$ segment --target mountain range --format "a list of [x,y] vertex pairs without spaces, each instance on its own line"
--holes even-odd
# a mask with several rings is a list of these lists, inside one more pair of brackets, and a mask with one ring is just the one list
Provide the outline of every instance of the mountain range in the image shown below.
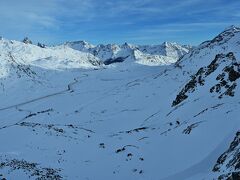
[[0,179],[72,179],[101,180],[105,179],[124,180],[140,179],[153,180],[201,180],[205,179],[236,180],[240,179],[240,123],[239,119],[240,105],[240,27],[231,26],[212,39],[195,46],[166,42],[160,45],[133,45],[126,43],[122,45],[113,44],[103,45],[93,45],[84,41],[67,42],[63,44],[49,47],[32,44],[28,41],[21,42],[0,38],[0,134]]

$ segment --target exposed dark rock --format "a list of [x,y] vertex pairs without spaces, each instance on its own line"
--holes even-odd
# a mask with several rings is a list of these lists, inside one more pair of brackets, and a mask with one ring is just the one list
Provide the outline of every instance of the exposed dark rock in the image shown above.
[[221,175],[218,177],[218,180],[239,180],[240,178],[240,171],[238,172],[234,172]]
[[185,129],[183,131],[184,134],[190,134],[194,128],[198,127],[199,124],[203,122],[196,122],[198,123],[194,123],[190,125]]
[[[233,97],[235,93],[234,92],[235,89],[237,85],[236,80],[240,78],[240,63],[237,63],[236,59],[233,53],[232,54],[231,52],[226,55],[231,61],[230,65],[226,66],[223,70],[223,73],[219,74],[216,79],[217,81],[218,79],[219,83],[212,87],[210,90],[211,93],[215,92],[220,93],[219,98],[221,98],[225,95]],[[225,89],[225,92],[221,93],[222,89]]]
[[31,113],[24,118],[25,119],[27,119],[31,117],[36,116],[39,114],[41,114],[48,113],[53,111],[53,109],[49,109],[41,111],[35,113]]
[[23,170],[27,175],[35,177],[38,180],[54,180],[60,180],[63,178],[59,174],[61,170],[59,169],[47,168],[39,166],[39,164],[35,163],[31,163],[24,160],[13,159],[11,160],[6,159],[3,163],[2,161],[0,164],[0,169],[7,168],[11,169],[10,170],[9,172],[11,173],[13,171],[19,170]]
[[190,51],[189,56],[189,57],[193,57],[192,56],[200,53],[202,49],[208,48],[206,49],[211,49],[215,46],[218,46],[223,44],[227,42],[235,36],[235,34],[240,32],[240,28],[238,27],[232,26],[227,29],[211,40],[206,41],[201,44],[200,45],[199,47],[195,48],[193,49],[195,50]]
[[239,64],[234,64],[233,66],[229,67],[226,68],[225,71],[228,72],[229,77],[228,77],[231,82],[235,81],[240,77],[240,73],[234,70],[234,65],[240,67]]
[[38,46],[42,48],[46,48],[46,45],[38,42],[37,46]]
[[143,131],[149,128],[147,127],[139,127],[141,128],[137,128],[132,130],[126,131],[126,133],[131,133],[136,132]]
[[123,148],[119,149],[118,149],[114,152],[118,153],[122,152],[126,150],[124,146]]
[[[98,66],[102,65],[102,62],[95,60],[93,60],[89,59],[89,62],[94,66]],[[95,69],[93,70],[97,70],[99,69]]]
[[128,153],[127,156],[128,157],[132,157],[134,155],[132,153]]
[[179,104],[183,101],[189,97],[185,94],[188,92],[194,92],[196,87],[199,82],[200,85],[204,85],[204,80],[201,75],[204,73],[204,68],[200,68],[197,73],[193,76],[192,75],[191,79],[180,92],[176,97],[177,98],[173,101],[172,106],[175,106]]
[[27,37],[25,37],[22,42],[26,44],[32,44],[32,41]]
[[240,63],[237,63],[236,59],[233,53],[229,52],[228,54],[218,54],[214,59],[207,67],[203,67],[199,69],[197,73],[195,75],[191,76],[191,79],[177,95],[175,99],[172,103],[172,106],[175,106],[179,104],[188,98],[189,94],[195,91],[198,85],[203,86],[205,83],[205,78],[212,74],[219,67],[221,63],[225,62],[228,63],[223,70],[223,72],[217,75],[216,80],[220,82],[216,84],[210,88],[210,93],[211,93],[215,92],[221,94],[217,97],[221,98],[225,95],[230,96],[234,96],[234,89],[235,89],[237,85],[236,80],[240,78]]
[[240,175],[240,131],[238,131],[234,139],[231,143],[229,148],[219,157],[215,165],[214,166],[212,171],[215,172],[220,172],[224,173],[226,169],[229,173],[227,174],[220,175],[218,179],[239,179]]
[[110,65],[110,64],[124,62],[126,58],[128,58],[128,56],[126,57],[120,57],[107,59],[107,60],[103,62],[105,65]]
[[103,148],[104,149],[105,148],[105,144],[104,143],[100,143],[99,146],[99,148]]

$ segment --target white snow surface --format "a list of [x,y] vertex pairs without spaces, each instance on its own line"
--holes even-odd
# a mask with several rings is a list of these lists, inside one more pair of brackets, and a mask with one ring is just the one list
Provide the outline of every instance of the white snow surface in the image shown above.
[[[220,155],[227,149],[235,134],[240,128],[239,114],[240,110],[240,97],[239,78],[234,81],[237,85],[234,91],[234,96],[224,96],[220,99],[217,93],[210,93],[209,89],[218,83],[216,76],[222,73],[227,65],[231,64],[228,58],[224,56],[219,62],[219,66],[209,75],[204,77],[204,86],[197,85],[194,91],[188,93],[188,98],[175,106],[171,105],[178,94],[197,72],[202,67],[207,67],[219,53],[227,54],[231,51],[236,58],[236,63],[240,63],[240,28],[232,27],[224,32],[220,41],[208,41],[195,48],[183,57],[175,64],[170,64],[176,61],[172,57],[178,58],[186,53],[188,49],[177,51],[171,50],[164,52],[157,46],[135,46],[127,44],[123,45],[95,46],[85,43],[67,44],[55,47],[41,48],[36,46],[15,41],[0,40],[0,139],[0,178],[25,180],[41,178],[45,179],[94,180],[112,179],[117,180],[184,180],[217,179],[219,174],[213,173],[212,169]],[[128,63],[118,63],[107,66],[101,65],[100,61],[115,57],[125,56],[135,57],[134,61],[129,59]],[[88,50],[93,48],[97,50],[97,55]],[[173,47],[167,43],[162,44]]]
[[99,58],[100,60],[105,61],[109,59],[113,59],[121,57],[126,59],[128,61],[136,61],[140,64],[149,65],[149,66],[168,65],[175,62],[184,55],[188,53],[192,48],[191,46],[182,45],[175,43],[165,42],[160,45],[134,45],[126,43],[122,45],[112,44],[105,45],[101,44],[96,46],[90,44],[85,41],[77,41],[73,42],[69,42],[65,43],[65,45],[79,51],[91,53],[93,55]]

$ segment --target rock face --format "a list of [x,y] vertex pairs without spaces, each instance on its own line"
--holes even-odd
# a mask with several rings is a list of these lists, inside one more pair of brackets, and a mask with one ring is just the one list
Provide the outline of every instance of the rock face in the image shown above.
[[236,180],[240,179],[240,131],[238,131],[234,139],[231,143],[229,148],[219,157],[216,163],[213,168],[213,172],[221,173],[222,175],[219,176],[218,179],[223,179]]
[[221,98],[226,95],[229,96],[233,97],[234,95],[234,89],[236,88],[237,84],[236,80],[240,78],[240,64],[235,57],[233,52],[229,52],[228,54],[217,54],[213,61],[206,67],[202,67],[198,70],[196,74],[191,77],[191,79],[178,94],[172,104],[172,106],[175,106],[179,104],[188,98],[189,95],[196,90],[198,86],[204,86],[206,79],[212,74],[214,74],[214,78],[215,78],[217,82],[211,81],[214,85],[209,89],[210,93],[215,93],[219,94],[217,98]]
[[61,170],[60,169],[56,169],[39,167],[40,166],[36,163],[31,163],[24,160],[21,160],[13,159],[11,160],[6,160],[5,162],[1,162],[0,165],[0,169],[6,168],[6,167],[10,169],[10,171],[19,170],[21,169],[22,170],[27,174],[31,174],[31,176],[36,178],[37,179],[51,179],[60,180],[63,178],[58,174]]
[[122,57],[117,57],[119,58],[111,59],[113,58],[108,59],[102,63],[106,64],[104,65],[109,65],[114,63],[118,63],[125,62],[123,61],[129,57],[124,57],[126,58]]
[[32,44],[32,41],[27,37],[25,37],[22,42],[26,44]]
[[232,26],[228,28],[227,28],[221,33],[211,40],[206,41],[202,43],[198,46],[194,48],[195,49],[188,54],[190,55],[185,58],[187,58],[196,57],[194,56],[199,55],[202,53],[207,49],[208,52],[203,53],[205,54],[208,54],[211,50],[211,52],[215,52],[218,51],[218,52],[227,50],[233,47],[229,47],[229,42],[232,43],[234,42],[234,44],[239,44],[239,38],[238,40],[240,29],[239,27]]
[[217,54],[227,54],[232,51],[235,55],[239,50],[240,46],[240,28],[238,27],[233,26],[233,27],[228,28],[217,36],[211,40],[203,42],[203,43],[196,47],[192,49],[189,53],[184,56],[176,63],[179,67],[183,68],[189,72],[190,73],[196,72],[196,71],[202,67],[207,66],[209,65],[209,61],[213,59],[214,59]]
[[37,46],[38,46],[42,48],[46,48],[46,45],[38,42]]

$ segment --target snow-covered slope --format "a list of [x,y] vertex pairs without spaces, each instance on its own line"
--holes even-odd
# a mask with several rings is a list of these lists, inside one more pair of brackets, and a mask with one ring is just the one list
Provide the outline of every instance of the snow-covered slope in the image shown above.
[[[16,93],[16,88],[20,86],[22,95],[13,98],[24,101],[25,97],[24,94],[29,95],[29,99],[40,91],[49,91],[48,87],[54,86],[57,90],[57,88],[52,81],[48,78],[60,73],[57,71],[67,71],[67,69],[79,69],[77,68],[88,69],[101,68],[101,64],[99,60],[92,55],[88,53],[76,51],[71,48],[64,46],[50,47],[42,48],[38,46],[21,42],[4,39],[0,39],[0,44],[0,88],[3,94],[2,93],[1,101],[7,103],[11,103],[9,97],[11,93]],[[45,84],[46,87],[43,87],[42,84]],[[62,80],[57,79],[58,82]],[[31,89],[34,87],[35,90]]]
[[95,66],[99,65],[98,59],[92,55],[88,53],[81,52],[73,50],[73,49],[66,46],[62,46],[42,48],[31,44],[26,44],[21,42],[2,39],[0,41],[1,63],[1,67],[4,71],[5,65],[9,65],[14,63],[24,65],[33,65],[44,68],[49,69],[54,69],[77,68],[91,68]]
[[[92,65],[92,59],[83,59],[89,66],[98,68],[83,69],[85,65],[76,67],[63,63],[59,71],[59,66],[50,67],[46,56],[41,55],[44,60],[43,65],[32,59],[25,49],[21,55],[25,61],[18,60],[24,67],[23,73],[28,66],[35,73],[19,78],[2,75],[0,82],[4,83],[4,88],[0,89],[0,143],[0,178],[13,179],[88,179],[141,180],[170,180],[235,179],[239,179],[239,135],[240,123],[239,119],[240,105],[240,27],[230,27],[212,40],[208,41],[193,49],[190,53],[183,56],[177,63],[163,66],[148,66],[130,61],[126,63],[119,63],[114,66],[106,66]],[[38,49],[40,55],[45,51],[63,51],[68,45],[42,50]],[[15,60],[18,54],[14,52],[14,47],[9,55],[6,50],[5,57]],[[116,45],[116,51],[127,52],[131,45],[124,44],[125,50]],[[88,52],[89,48],[96,48],[86,43],[87,51],[80,50],[81,55]],[[134,49],[133,56],[144,51],[140,49]],[[103,58],[91,55],[98,62]],[[159,52],[148,49],[149,54]],[[56,57],[57,64],[62,59]],[[4,58],[0,58],[2,62],[7,62]],[[3,73],[6,66],[1,66]],[[103,50],[100,56],[105,57]],[[74,54],[79,51],[71,50]]]
[[74,42],[68,42],[64,44],[76,50],[90,53],[97,57],[107,64],[118,62],[122,62],[126,60],[131,61],[136,61],[141,64],[150,65],[167,65],[175,62],[184,55],[189,52],[192,48],[191,46],[181,45],[174,43],[165,42],[160,45],[133,45],[126,43],[122,45],[111,44],[105,45],[99,45],[95,46],[90,44],[85,41],[78,41]]

